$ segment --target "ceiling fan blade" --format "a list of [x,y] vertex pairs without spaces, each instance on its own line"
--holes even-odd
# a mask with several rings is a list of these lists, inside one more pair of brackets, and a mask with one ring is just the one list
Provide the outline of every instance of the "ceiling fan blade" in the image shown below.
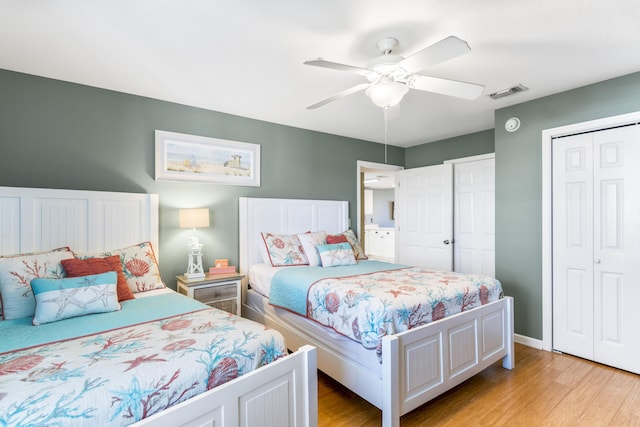
[[366,89],[373,84],[371,83],[363,83],[358,85],[357,85],[347,89],[325,99],[313,104],[306,107],[308,109],[315,109],[319,107],[323,106],[338,99],[355,93]]
[[343,64],[333,62],[320,59],[305,61],[304,64],[342,71],[345,71],[361,75],[367,77],[372,74],[372,71],[364,68]]
[[405,70],[411,72],[417,72],[434,65],[454,58],[470,52],[470,48],[466,42],[454,36],[450,36],[442,40],[421,50],[401,61],[400,66]]
[[424,91],[432,92],[455,97],[471,100],[478,98],[484,90],[484,86],[476,84],[420,75],[412,75],[407,81],[407,85],[412,88]]

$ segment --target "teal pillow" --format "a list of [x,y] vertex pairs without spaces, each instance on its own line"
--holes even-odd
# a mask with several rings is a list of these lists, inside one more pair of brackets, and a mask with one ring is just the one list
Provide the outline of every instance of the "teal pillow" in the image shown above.
[[31,281],[31,286],[35,299],[35,314],[33,318],[33,326],[52,322],[68,318],[90,314],[108,312],[120,310],[117,294],[117,272],[107,272],[101,274],[59,279],[36,278]]
[[349,265],[353,265],[357,263],[352,246],[347,242],[340,243],[319,245],[316,246],[321,260],[322,267],[329,267]]

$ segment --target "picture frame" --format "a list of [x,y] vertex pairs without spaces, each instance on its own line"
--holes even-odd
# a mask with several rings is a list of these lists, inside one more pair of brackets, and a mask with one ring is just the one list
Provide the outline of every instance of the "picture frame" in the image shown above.
[[160,130],[155,130],[155,180],[201,182],[221,184],[225,185],[260,186],[260,145],[258,144],[226,140],[216,138],[184,134]]

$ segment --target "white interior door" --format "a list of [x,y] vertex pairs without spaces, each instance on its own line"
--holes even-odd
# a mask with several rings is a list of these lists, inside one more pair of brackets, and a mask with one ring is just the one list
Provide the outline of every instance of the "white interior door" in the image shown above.
[[484,274],[495,278],[495,158],[476,160],[458,163],[454,163],[454,210],[453,214],[454,224],[454,271],[463,273]]
[[396,172],[395,202],[396,206],[396,259],[398,263],[448,271],[452,271],[453,263],[452,246],[453,232],[453,190],[452,163],[411,169]]
[[640,311],[635,305],[640,299],[640,171],[640,126],[629,126],[558,139],[553,143],[553,262],[553,342],[556,349],[640,374]]

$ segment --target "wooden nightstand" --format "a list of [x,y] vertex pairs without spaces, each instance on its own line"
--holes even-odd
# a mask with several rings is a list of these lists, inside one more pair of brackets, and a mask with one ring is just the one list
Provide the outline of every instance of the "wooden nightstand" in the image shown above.
[[244,276],[236,273],[211,275],[207,273],[204,278],[196,279],[188,279],[183,275],[176,276],[178,292],[189,297],[193,298],[210,306],[239,315],[241,314],[241,306],[240,302],[241,294],[241,281]]

